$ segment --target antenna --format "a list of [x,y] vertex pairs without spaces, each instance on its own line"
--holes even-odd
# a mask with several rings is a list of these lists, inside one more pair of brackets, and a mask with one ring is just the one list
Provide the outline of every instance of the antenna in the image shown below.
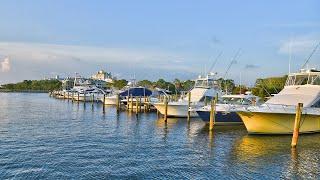
[[215,60],[211,66],[209,70],[209,73],[212,71],[216,64],[218,60],[222,54],[222,50],[215,59]]
[[320,40],[319,42],[315,47],[309,56],[306,60],[301,69],[303,69],[308,63],[313,55],[316,51],[320,44]]
[[292,54],[292,39],[290,39],[289,50],[289,65],[288,69],[289,71],[289,75],[291,72],[291,68]]

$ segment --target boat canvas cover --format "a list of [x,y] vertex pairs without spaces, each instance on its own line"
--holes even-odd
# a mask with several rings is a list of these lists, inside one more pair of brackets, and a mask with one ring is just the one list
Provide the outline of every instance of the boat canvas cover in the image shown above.
[[124,91],[120,93],[120,96],[129,96],[127,95],[131,96],[129,95],[136,96],[150,96],[152,93],[152,91],[146,88],[140,87],[134,87],[136,88],[131,88]]
[[305,107],[309,107],[317,100],[320,95],[320,86],[314,85],[304,85],[300,86],[290,86],[286,87],[280,92],[265,103],[270,104],[276,104],[287,105],[291,105],[295,106],[299,103],[303,103]]

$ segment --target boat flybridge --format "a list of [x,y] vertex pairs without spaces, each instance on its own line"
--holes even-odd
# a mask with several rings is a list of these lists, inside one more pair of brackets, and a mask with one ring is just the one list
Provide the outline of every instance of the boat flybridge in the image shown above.
[[289,74],[284,88],[277,94],[270,98],[270,99],[260,106],[251,106],[243,109],[238,112],[242,119],[249,133],[255,134],[292,134],[295,120],[296,107],[298,103],[303,103],[302,118],[300,126],[300,133],[307,133],[320,132],[320,71],[313,69],[307,70],[303,69],[299,72]]
[[[203,106],[205,100],[209,100],[213,98],[217,95],[220,96],[222,93],[220,86],[217,80],[216,73],[211,73],[205,76],[200,76],[195,80],[195,84],[192,90],[187,93],[191,93],[191,99],[190,97],[191,107],[199,106]],[[188,108],[188,95],[176,101],[168,102],[167,116],[170,117],[187,117],[189,109]],[[162,114],[165,114],[165,104],[161,102],[157,102],[152,104],[156,107],[155,108]],[[194,111],[190,112],[190,117],[198,117],[198,114]]]

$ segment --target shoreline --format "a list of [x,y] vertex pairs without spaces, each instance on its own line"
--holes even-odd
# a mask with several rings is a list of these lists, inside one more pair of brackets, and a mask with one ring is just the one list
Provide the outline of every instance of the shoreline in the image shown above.
[[51,91],[43,90],[14,90],[4,89],[0,89],[0,93],[48,93]]

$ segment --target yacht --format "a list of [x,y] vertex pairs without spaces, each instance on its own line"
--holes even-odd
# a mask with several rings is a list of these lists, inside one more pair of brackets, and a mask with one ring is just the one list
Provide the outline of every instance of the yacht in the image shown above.
[[[216,78],[216,73],[211,73],[204,77],[200,76],[195,80],[195,84],[193,89],[187,93],[191,93],[191,97],[190,99],[191,105],[192,107],[199,106],[203,106],[205,100],[209,100],[216,96],[216,95],[221,96],[222,92],[219,84]],[[167,116],[170,117],[187,117],[188,115],[188,95],[176,101],[168,102]],[[153,103],[154,106],[161,114],[165,114],[165,104],[161,102],[155,102],[157,103]],[[198,115],[195,111],[191,111],[193,112],[190,112],[190,117],[198,117]]]
[[[234,125],[243,124],[243,123],[240,117],[236,112],[238,108],[245,107],[247,107],[251,105],[256,105],[260,103],[260,98],[256,96],[252,95],[251,91],[244,94],[233,94],[225,95],[221,96],[221,97],[216,105],[215,110],[215,124],[218,125]],[[190,109],[190,111],[196,111],[200,118],[204,121],[209,122],[210,120],[211,104],[209,105],[194,109]]]
[[90,81],[79,78],[77,79],[75,79],[74,86],[71,90],[74,94],[73,96],[74,100],[85,101],[92,101],[92,98],[94,98],[93,101],[99,101],[103,96],[106,92],[92,84]]
[[122,99],[121,102],[126,105],[128,104],[128,101],[130,101],[130,97],[132,96],[132,100],[134,103],[133,105],[135,106],[137,99],[138,98],[140,97],[141,99],[141,104],[143,105],[145,101],[144,97],[148,97],[152,95],[152,91],[147,88],[139,86],[138,87],[134,86],[136,87],[129,87],[125,90],[123,91],[119,94]]
[[300,127],[300,133],[311,133],[320,131],[320,71],[313,69],[307,70],[303,69],[299,72],[289,74],[284,87],[279,93],[270,98],[270,99],[260,106],[252,106],[241,109],[237,112],[242,119],[247,129],[250,134],[292,134],[294,126],[296,109],[297,103],[303,103],[302,117]]

